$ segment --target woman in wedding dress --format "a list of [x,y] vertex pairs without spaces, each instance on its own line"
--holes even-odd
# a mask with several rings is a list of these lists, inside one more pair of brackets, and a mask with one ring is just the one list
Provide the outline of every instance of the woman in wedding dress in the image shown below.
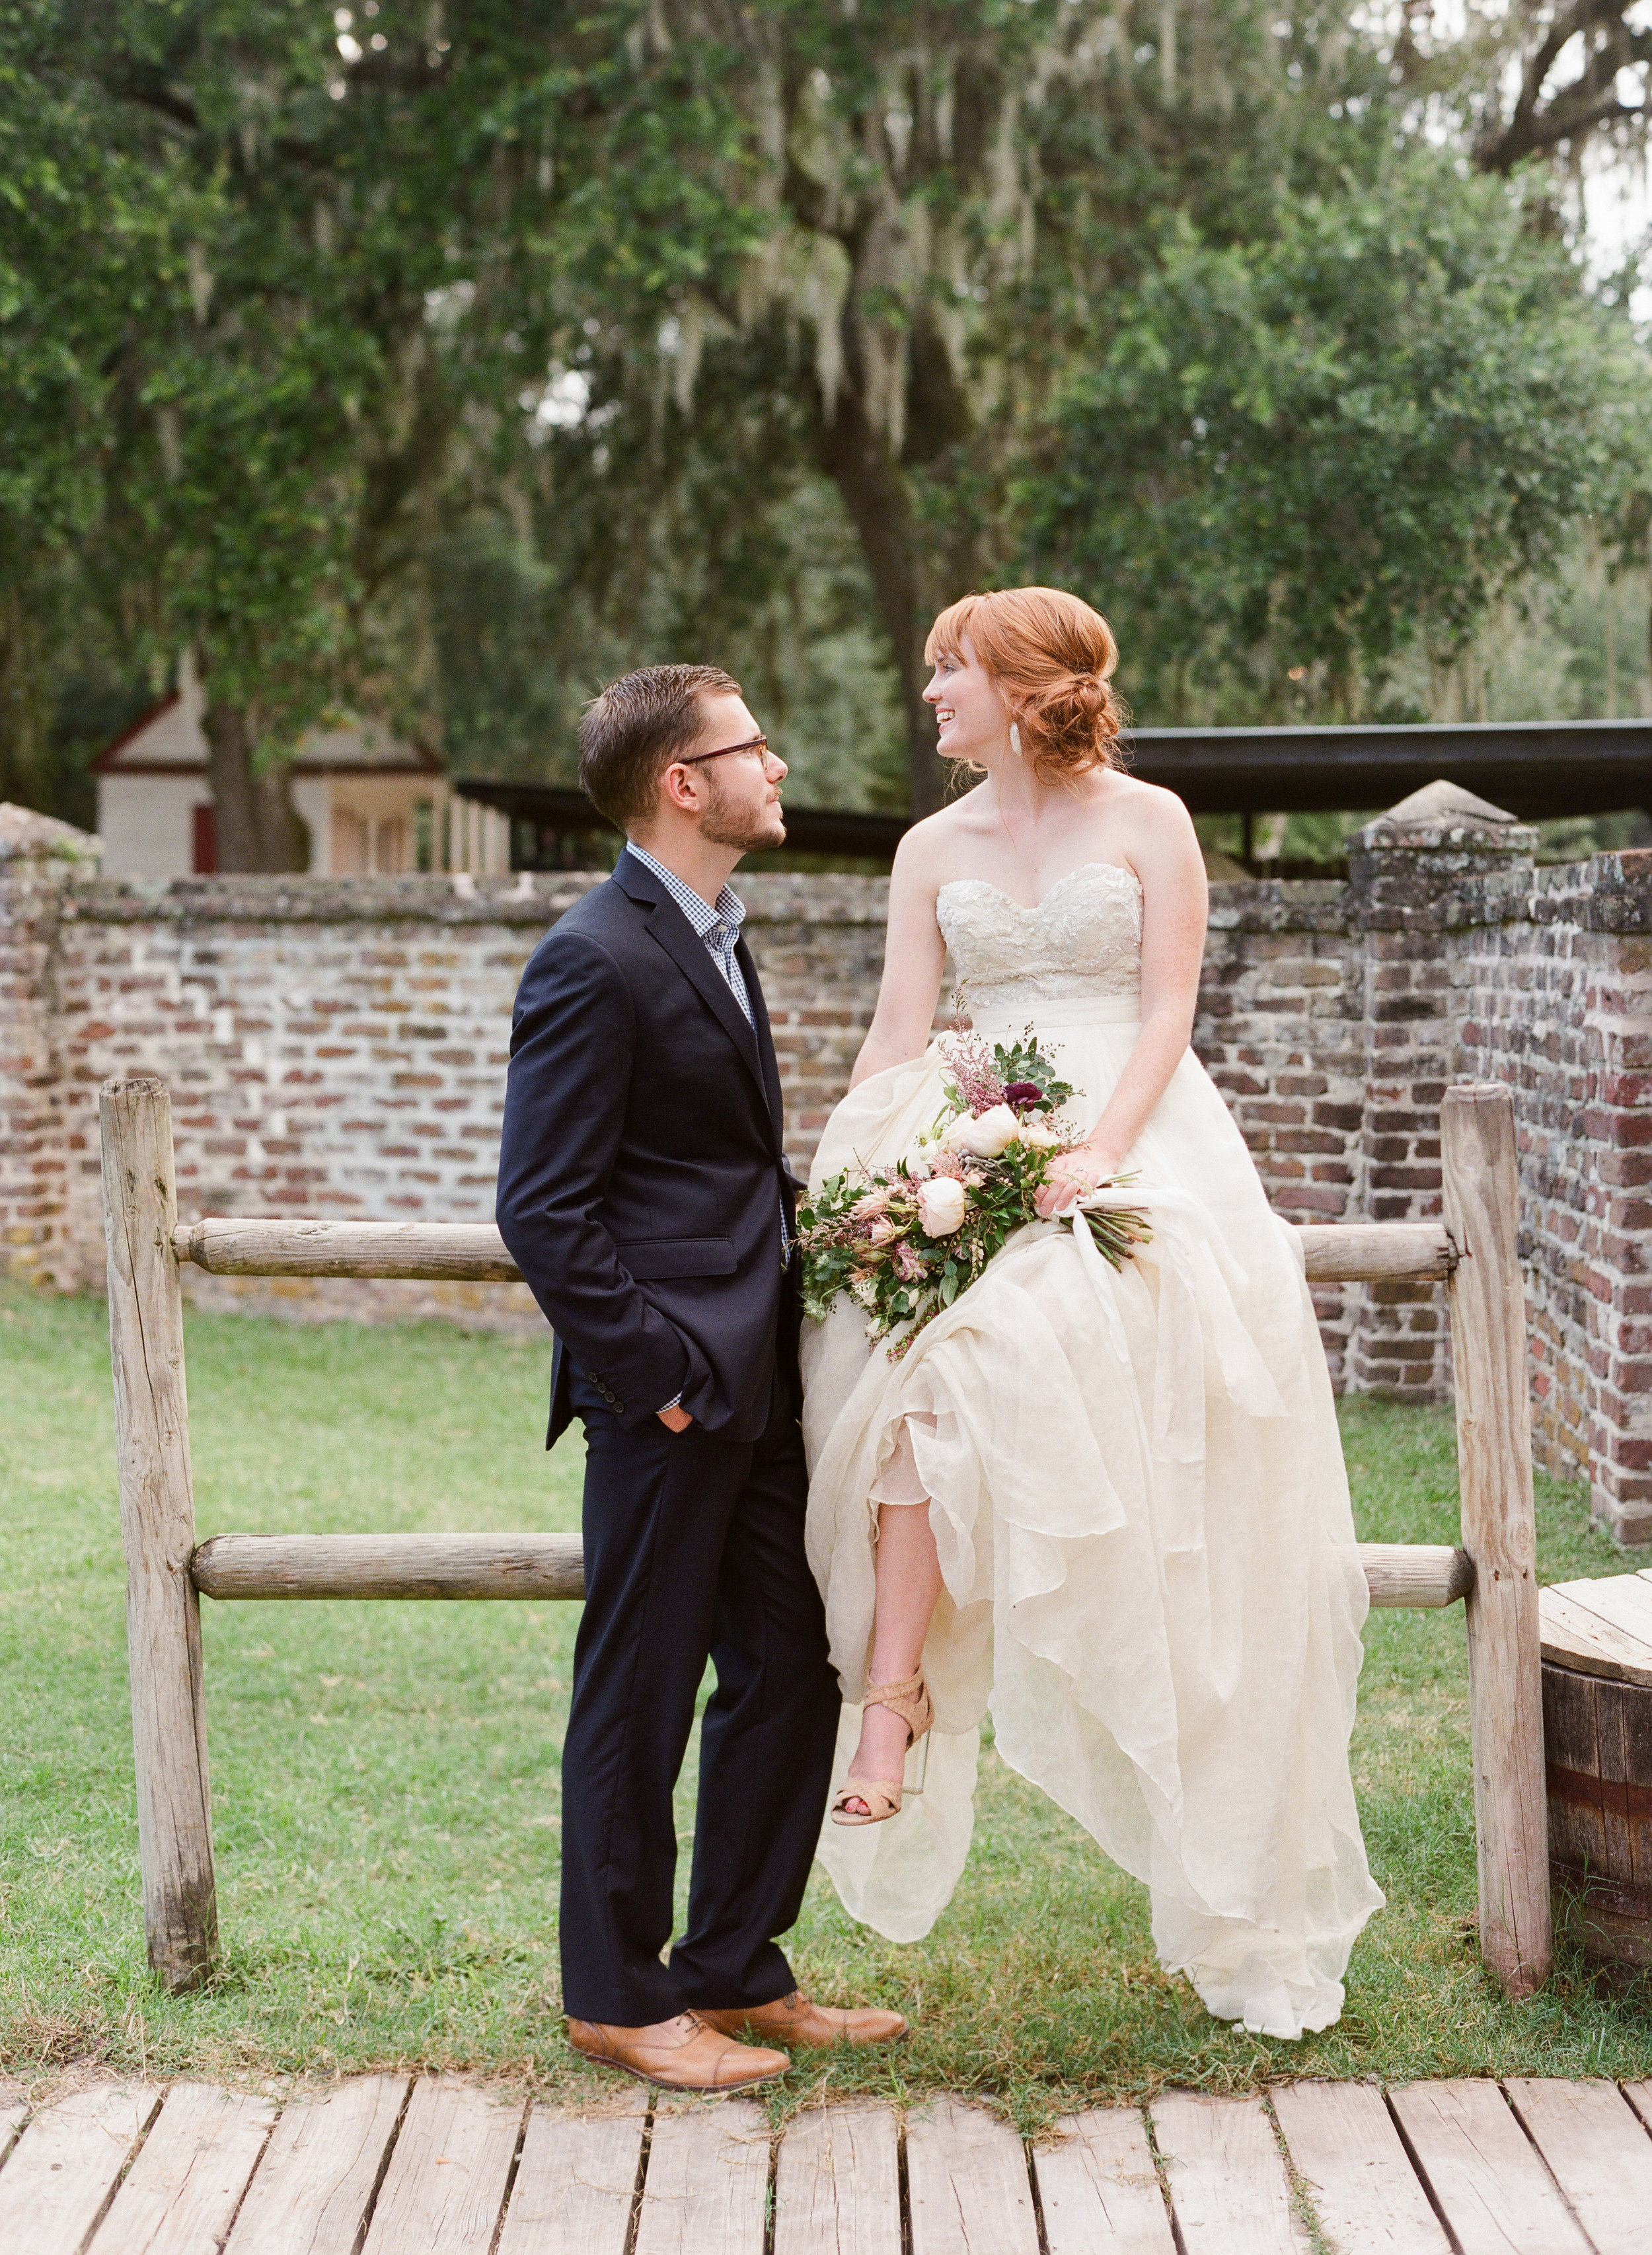
[[[819,1851],[850,1914],[900,1942],[926,1935],[956,1886],[970,1844],[980,1722],[991,1711],[999,1755],[1051,1795],[1151,1891],[1154,1941],[1166,1969],[1186,1973],[1211,2013],[1283,2038],[1335,2021],[1352,1943],[1382,1898],[1368,1873],[1347,1753],[1367,1603],[1330,1386],[1295,1232],[1273,1217],[1241,1136],[1190,1047],[1207,909],[1202,858],[1182,802],[1115,764],[1114,643],[1105,621],[1071,594],[1034,587],[964,599],[940,615],[928,643],[940,755],[983,771],[979,786],[906,833],[893,868],[883,986],[850,1088],[824,1134],[811,1179],[896,1161],[945,1108],[943,1057],[930,1038],[948,948],[978,1035],[1010,1044],[1030,1027],[1073,1093],[1062,1112],[1082,1146],[1059,1163],[1044,1198],[1051,1217],[1023,1230],[896,1361],[847,1294],[804,1338],[810,1552],[846,1697],[833,1812]],[[1153,1233],[1119,1272],[1058,1212],[1121,1171]]]

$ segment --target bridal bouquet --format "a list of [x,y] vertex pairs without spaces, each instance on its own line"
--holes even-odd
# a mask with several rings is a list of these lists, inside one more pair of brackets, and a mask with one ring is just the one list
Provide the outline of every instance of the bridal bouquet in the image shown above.
[[[898,1360],[921,1330],[973,1282],[1016,1230],[1039,1218],[1035,1202],[1055,1160],[1075,1146],[1059,1117],[1059,1106],[1073,1092],[1037,1046],[1030,1027],[1017,1044],[992,1046],[974,1033],[956,1033],[942,1039],[947,1104],[912,1148],[890,1167],[834,1175],[798,1211],[804,1312],[819,1321],[845,1290],[867,1312],[868,1338],[879,1339],[903,1323],[910,1326],[888,1352]],[[1086,1205],[1058,1217],[1073,1226],[1087,1226],[1099,1249],[1115,1268],[1151,1235],[1143,1213],[1129,1207]]]

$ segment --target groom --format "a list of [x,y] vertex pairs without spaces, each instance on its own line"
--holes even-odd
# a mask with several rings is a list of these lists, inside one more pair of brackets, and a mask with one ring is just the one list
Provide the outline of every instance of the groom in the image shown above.
[[[889,2041],[905,2031],[898,2013],[819,2007],[800,1994],[775,1938],[796,1921],[822,1818],[841,1698],[803,1543],[806,1479],[800,1431],[793,1181],[783,1156],[781,1094],[766,1011],[729,878],[743,854],[784,842],[778,786],[785,776],[728,674],[706,665],[649,667],[610,684],[580,727],[582,785],[629,839],[613,874],[552,927],[524,971],[515,1011],[497,1196],[500,1232],[556,1334],[548,1445],[577,1415],[587,1436],[583,1519],[586,1598],[563,1759],[561,1958],[571,2042],[585,2055],[674,2090],[739,2089],[786,2071],[786,2045]],[[687,1929],[665,1963],[677,1845],[671,1800],[708,1655],[718,1683],[705,1711]]]

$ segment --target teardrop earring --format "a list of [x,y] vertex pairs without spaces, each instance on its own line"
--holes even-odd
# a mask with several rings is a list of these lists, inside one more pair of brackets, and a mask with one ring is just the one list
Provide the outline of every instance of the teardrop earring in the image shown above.
[[1023,749],[1018,725],[1012,720],[1009,728],[1009,741],[1012,752],[1017,758],[1023,757]]

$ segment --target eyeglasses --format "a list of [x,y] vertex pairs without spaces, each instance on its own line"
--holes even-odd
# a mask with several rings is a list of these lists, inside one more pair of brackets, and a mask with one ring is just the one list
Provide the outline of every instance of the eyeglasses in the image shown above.
[[756,755],[763,764],[776,755],[772,754],[768,739],[762,734],[738,744],[678,760],[672,764],[692,765],[724,756],[741,755]]

